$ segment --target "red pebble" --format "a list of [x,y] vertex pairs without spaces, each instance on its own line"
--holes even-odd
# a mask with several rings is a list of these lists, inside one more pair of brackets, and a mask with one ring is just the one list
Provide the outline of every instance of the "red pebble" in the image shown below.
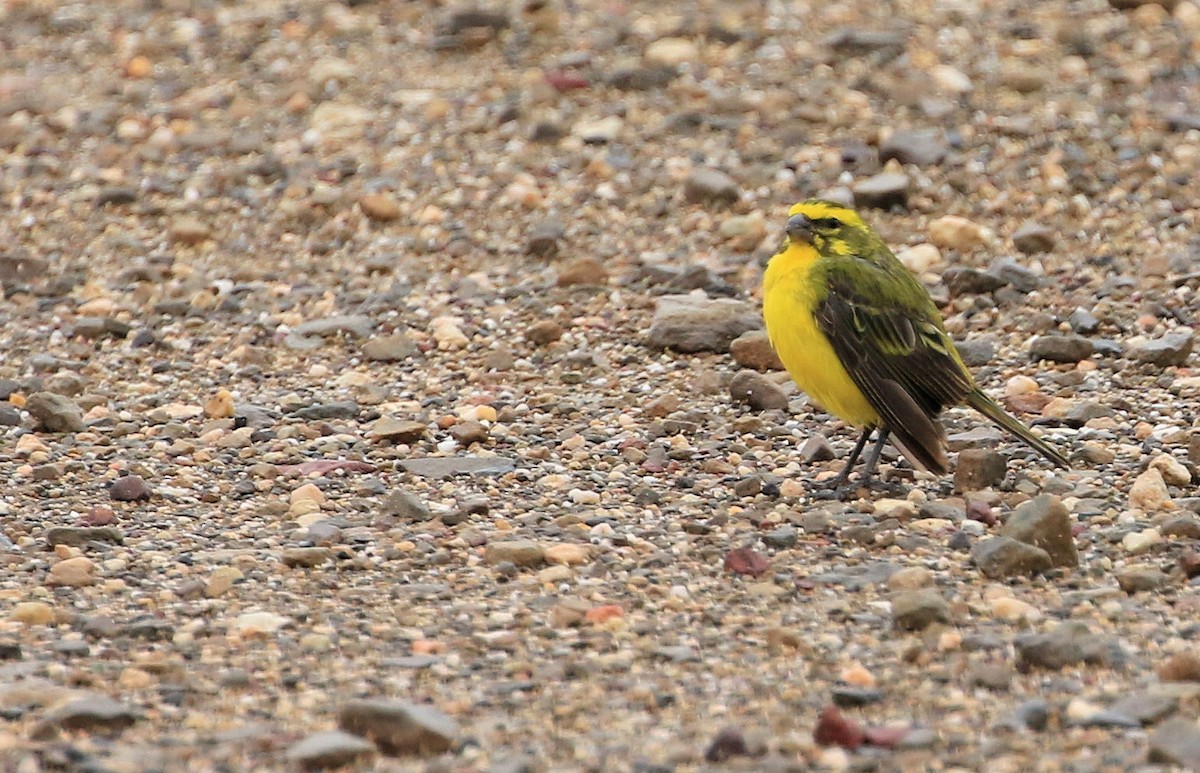
[[767,572],[770,567],[768,559],[750,548],[743,547],[734,549],[727,553],[724,562],[724,568],[732,573],[757,577]]
[[857,748],[867,741],[866,733],[860,725],[846,718],[836,706],[827,706],[821,713],[818,723],[813,732],[814,741],[821,746],[838,746],[852,750]]

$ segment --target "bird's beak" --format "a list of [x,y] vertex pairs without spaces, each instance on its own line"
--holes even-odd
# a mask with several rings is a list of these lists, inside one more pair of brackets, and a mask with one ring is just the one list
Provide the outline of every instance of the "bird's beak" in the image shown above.
[[789,240],[807,243],[812,243],[813,237],[812,223],[804,214],[797,214],[790,217],[786,223],[785,232]]

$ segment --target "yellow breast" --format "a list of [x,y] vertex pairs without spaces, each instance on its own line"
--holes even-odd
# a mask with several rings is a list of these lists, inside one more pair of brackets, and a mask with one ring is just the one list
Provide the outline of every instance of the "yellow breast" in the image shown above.
[[789,373],[801,389],[824,408],[850,424],[861,427],[879,424],[880,418],[854,383],[817,323],[814,313],[820,289],[810,282],[812,268],[819,256],[816,250],[806,244],[792,244],[771,259],[764,277],[764,293],[763,312],[769,338]]

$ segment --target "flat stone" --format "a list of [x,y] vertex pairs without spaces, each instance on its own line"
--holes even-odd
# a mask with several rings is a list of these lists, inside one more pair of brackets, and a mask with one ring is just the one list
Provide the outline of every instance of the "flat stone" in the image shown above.
[[1003,536],[999,536],[981,541],[971,550],[972,560],[985,576],[996,579],[1037,574],[1052,568],[1054,564],[1049,554],[1043,549]]
[[82,527],[70,526],[68,527],[53,527],[47,530],[46,539],[49,546],[53,547],[60,544],[76,547],[85,545],[92,542],[122,544],[124,540],[124,534],[121,529],[113,526],[89,527]]
[[550,258],[558,254],[561,241],[564,237],[566,231],[564,223],[559,218],[547,218],[533,225],[527,235],[526,249],[529,254],[537,257]]
[[1190,328],[1181,328],[1165,334],[1159,338],[1148,341],[1133,347],[1128,352],[1129,356],[1138,361],[1162,367],[1175,366],[1181,366],[1185,364],[1192,350],[1194,334]]
[[894,207],[907,208],[908,198],[911,188],[911,179],[905,174],[897,172],[883,172],[872,176],[855,184],[852,189],[855,205],[859,207],[887,209]]
[[1147,741],[1147,758],[1149,762],[1176,765],[1185,769],[1200,770],[1200,724],[1195,720],[1180,717],[1168,720],[1157,727]]
[[1136,593],[1157,590],[1167,585],[1170,580],[1169,576],[1156,567],[1135,565],[1126,567],[1117,572],[1116,578],[1119,587],[1126,593],[1131,595]]
[[1023,672],[1038,668],[1050,670],[1058,670],[1068,666],[1083,664],[1111,667],[1122,665],[1126,657],[1115,640],[1102,637],[1092,632],[1083,622],[1069,622],[1060,624],[1047,633],[1024,634],[1015,638],[1014,645],[1017,655],[1017,668]]
[[493,565],[502,562],[509,562],[516,566],[530,567],[539,565],[545,562],[546,556],[545,548],[538,543],[528,540],[511,540],[490,543],[486,546],[483,559],[484,563]]
[[882,163],[894,158],[903,164],[913,164],[919,166],[930,166],[940,164],[945,158],[949,149],[944,132],[939,129],[896,130],[879,145],[879,158]]
[[1131,717],[1143,725],[1148,725],[1157,723],[1174,713],[1178,710],[1179,702],[1178,696],[1157,688],[1151,688],[1129,694],[1119,699],[1108,708],[1113,711]]
[[412,444],[422,439],[429,432],[429,425],[425,422],[385,416],[377,420],[367,431],[368,436],[375,439],[398,443]]
[[427,756],[446,752],[454,745],[460,733],[458,724],[449,716],[430,706],[383,699],[353,700],[339,710],[338,724],[341,729],[372,741],[385,754]]
[[370,761],[377,754],[374,744],[358,736],[338,730],[313,733],[287,749],[286,758],[305,770],[323,770],[354,765]]
[[1051,335],[1043,335],[1035,339],[1030,345],[1030,355],[1033,360],[1044,360],[1063,363],[1075,363],[1092,356],[1094,349],[1093,343],[1089,339],[1077,336]]
[[402,333],[394,333],[389,335],[371,338],[363,344],[361,351],[366,360],[381,362],[393,362],[404,361],[415,355],[418,351],[416,344],[406,335]]
[[381,505],[382,513],[396,517],[399,521],[412,522],[428,521],[433,517],[427,504],[415,493],[401,489],[389,493],[384,499]]
[[57,730],[76,731],[106,735],[116,735],[134,724],[142,718],[141,712],[128,705],[103,695],[87,695],[76,698],[48,711],[31,733],[35,739],[47,740],[54,737]]
[[300,547],[284,549],[282,558],[284,565],[290,567],[312,568],[324,563],[333,557],[333,551],[327,547]]
[[462,474],[471,475],[497,475],[512,471],[516,466],[513,460],[503,457],[457,456],[459,457],[428,457],[400,460],[399,465],[412,474],[433,478],[447,478]]
[[761,314],[757,307],[744,301],[725,298],[712,299],[690,295],[670,295],[659,297],[646,341],[652,347],[690,353],[706,351],[728,352],[732,341],[748,331],[761,329],[763,325]]

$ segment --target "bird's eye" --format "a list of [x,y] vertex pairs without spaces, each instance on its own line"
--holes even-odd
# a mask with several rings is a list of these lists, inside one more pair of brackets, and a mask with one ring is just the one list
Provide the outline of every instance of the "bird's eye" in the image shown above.
[[836,217],[826,217],[813,220],[813,224],[822,230],[829,229],[836,229],[841,226],[841,222]]

